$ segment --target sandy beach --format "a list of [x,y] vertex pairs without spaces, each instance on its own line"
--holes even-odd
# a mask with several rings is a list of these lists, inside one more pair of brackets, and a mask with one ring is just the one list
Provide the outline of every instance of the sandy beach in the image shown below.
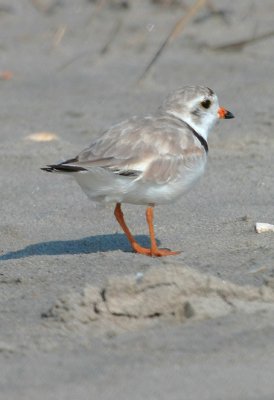
[[[179,19],[186,13],[195,0],[163,5],[147,1],[0,0],[1,39],[0,44],[0,116],[1,122],[0,173],[0,400],[92,399],[151,400],[272,400],[274,396],[274,232],[255,233],[256,222],[274,223],[274,181],[273,177],[274,145],[274,5],[272,0],[212,1],[214,8],[205,5],[195,14],[176,38],[169,43],[143,80],[139,80],[148,65]],[[178,256],[157,259],[134,254],[113,215],[113,207],[97,210],[73,180],[60,174],[46,174],[40,167],[75,156],[106,128],[131,116],[154,112],[169,92],[185,85],[205,85],[216,91],[221,105],[232,111],[236,119],[219,122],[209,138],[209,158],[205,175],[194,188],[175,204],[156,207],[155,226],[159,244],[182,251]],[[124,209],[133,232],[143,245],[149,244],[144,207],[125,204]]]

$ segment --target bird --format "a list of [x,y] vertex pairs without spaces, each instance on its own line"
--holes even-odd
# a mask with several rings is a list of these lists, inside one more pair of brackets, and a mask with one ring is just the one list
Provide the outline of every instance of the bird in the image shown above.
[[[207,160],[208,148],[208,136],[218,119],[229,119],[234,118],[233,114],[225,108],[219,106],[218,98],[214,91],[205,86],[185,86],[174,91],[168,95],[162,104],[154,114],[143,116],[134,116],[105,130],[102,134],[93,140],[91,144],[76,156],[60,163],[48,165],[41,169],[48,172],[58,172],[73,176],[88,197],[97,204],[114,203],[114,215],[127,238],[134,252],[151,257],[159,257],[175,255],[181,252],[158,247],[154,229],[154,207],[158,205],[173,203],[186,193],[190,188],[204,172]],[[139,244],[126,224],[122,208],[123,203],[146,206],[146,218],[150,239],[150,247],[146,248]]]

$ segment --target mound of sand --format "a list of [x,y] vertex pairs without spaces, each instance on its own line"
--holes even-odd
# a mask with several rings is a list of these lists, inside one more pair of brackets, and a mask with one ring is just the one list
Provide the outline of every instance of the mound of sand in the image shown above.
[[258,288],[250,286],[241,286],[195,271],[188,267],[176,265],[150,268],[145,274],[140,273],[134,276],[116,277],[109,278],[103,288],[87,285],[82,292],[69,294],[59,299],[49,311],[42,315],[72,326],[88,325],[103,329],[124,330],[140,328],[153,323],[160,319],[164,321],[184,322],[188,320],[197,320],[215,318],[234,312],[252,313],[263,310],[274,309],[274,292],[271,287],[265,285]]

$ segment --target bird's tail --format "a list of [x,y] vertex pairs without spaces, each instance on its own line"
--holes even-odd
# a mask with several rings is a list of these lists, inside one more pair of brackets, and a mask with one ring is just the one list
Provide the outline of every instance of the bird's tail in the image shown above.
[[86,169],[82,167],[73,166],[71,165],[58,164],[54,165],[48,165],[45,167],[41,168],[41,170],[48,172],[57,172],[66,173],[73,172],[86,171]]
[[78,161],[77,157],[73,159],[67,160],[61,163],[57,164],[48,165],[45,167],[41,168],[41,170],[48,172],[59,172],[64,173],[73,172],[86,171],[86,169],[82,167],[75,165],[73,165],[73,163]]

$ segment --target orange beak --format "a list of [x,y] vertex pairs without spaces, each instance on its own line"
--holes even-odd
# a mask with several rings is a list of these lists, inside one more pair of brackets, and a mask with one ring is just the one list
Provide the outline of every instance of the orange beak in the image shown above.
[[218,110],[218,117],[221,119],[229,119],[234,118],[234,115],[229,111],[222,107],[221,106]]

